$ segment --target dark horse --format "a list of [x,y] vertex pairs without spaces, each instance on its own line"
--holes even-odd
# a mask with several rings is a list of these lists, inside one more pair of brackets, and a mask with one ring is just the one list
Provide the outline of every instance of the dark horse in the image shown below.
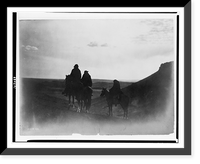
[[82,83],[74,81],[71,75],[66,75],[65,84],[65,88],[63,92],[63,94],[64,94],[69,97],[69,104],[71,104],[71,96],[72,98],[72,105],[74,105],[74,99],[76,99],[80,108],[79,107],[77,111],[80,112],[85,106],[86,110],[87,111],[88,111],[91,105],[92,88],[88,87],[84,87]]
[[87,113],[88,113],[91,106],[91,99],[93,91],[91,87],[87,86],[83,88],[81,92],[81,99],[83,102],[82,110],[84,108],[85,108]]
[[[100,96],[103,97],[101,96],[105,96],[106,98],[107,103],[109,110],[109,116],[112,116],[113,115],[112,110],[113,103],[114,104],[116,103],[113,97],[109,91],[107,89],[103,88]],[[128,119],[128,109],[129,101],[129,97],[127,96],[122,92],[120,96],[120,100],[118,102],[124,111],[124,118]]]
[[71,104],[71,96],[72,98],[72,103],[74,104],[75,93],[73,89],[73,81],[72,76],[68,75],[66,75],[65,82],[65,88],[63,92],[62,93],[69,97],[69,104]]

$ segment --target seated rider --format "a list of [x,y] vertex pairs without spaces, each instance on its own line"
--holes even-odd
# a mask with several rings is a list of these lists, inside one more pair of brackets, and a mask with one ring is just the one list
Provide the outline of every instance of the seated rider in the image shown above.
[[120,85],[120,84],[118,80],[114,80],[113,82],[113,86],[109,91],[113,100],[115,105],[117,105],[119,103],[121,96],[122,90],[121,92]]
[[90,75],[87,70],[85,70],[82,78],[81,81],[83,83],[84,87],[88,87],[86,86],[92,87],[92,80]]
[[73,69],[72,70],[70,75],[72,76],[73,80],[73,82],[78,83],[76,82],[80,82],[81,78],[81,70],[80,72],[78,64],[75,64]]

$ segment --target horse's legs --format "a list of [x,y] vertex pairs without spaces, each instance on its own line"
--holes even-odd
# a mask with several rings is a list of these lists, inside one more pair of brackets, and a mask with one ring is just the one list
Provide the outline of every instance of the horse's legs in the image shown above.
[[[75,108],[75,105],[74,105],[74,95],[72,93],[70,97],[72,97],[72,106],[73,106],[73,108]],[[71,103],[71,100],[70,100],[70,103]],[[71,99],[71,98],[70,98]]]
[[81,110],[83,110],[83,107],[84,103],[81,97],[79,97],[79,105]]
[[80,98],[80,109],[83,110],[83,102]]
[[82,100],[80,95],[76,95],[76,98],[78,102],[78,106],[79,110],[78,108],[79,112],[83,109],[83,100]]
[[86,98],[84,102],[85,107],[86,109],[87,114],[89,111],[91,100],[88,98]]
[[[123,118],[126,119],[128,119],[128,108],[129,100],[125,99],[120,98],[122,99],[121,100],[120,104],[123,110],[124,110],[124,114]],[[122,101],[123,100],[125,101]]]
[[87,114],[87,99],[84,99],[83,102],[83,108],[85,108]]
[[125,108],[124,110],[124,118],[125,120],[127,116],[127,112]]
[[124,119],[128,119],[128,109],[124,109]]
[[83,108],[83,104],[81,99],[78,99],[80,100],[76,100],[78,101],[78,105],[79,105],[81,111]]
[[109,116],[113,116],[112,109],[112,105],[109,105]]
[[69,104],[71,104],[71,95],[69,93],[68,97],[69,95]]
[[74,95],[72,95],[72,101],[74,105]]
[[91,106],[91,96],[88,100],[88,111]]
[[78,107],[77,112],[79,112],[80,114],[81,108],[81,103],[79,99],[77,100],[78,102]]
[[88,113],[88,100],[86,99],[84,103],[84,106],[86,110],[86,113]]
[[126,109],[123,109],[124,113],[123,119],[124,118],[125,120],[126,116]]

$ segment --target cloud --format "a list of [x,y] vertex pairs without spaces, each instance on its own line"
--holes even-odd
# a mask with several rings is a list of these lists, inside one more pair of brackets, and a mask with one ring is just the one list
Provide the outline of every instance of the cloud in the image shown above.
[[108,44],[106,43],[102,44],[101,43],[101,47],[108,47]]
[[99,44],[97,42],[93,41],[94,42],[91,42],[87,45],[90,47],[100,47],[98,46],[103,47],[108,47],[108,44],[107,43],[103,43]]
[[25,50],[28,51],[35,51],[40,50],[38,48],[34,46],[28,45],[25,46],[25,45],[20,46]]
[[98,43],[96,42],[91,42],[87,45],[90,47],[98,47]]
[[145,26],[149,29],[148,32],[142,35],[137,35],[139,36],[132,37],[132,41],[135,43],[141,44],[145,44],[149,43],[154,44],[167,44],[165,43],[173,44],[174,38],[174,30],[173,19],[150,19],[148,20],[142,20],[140,23],[142,24],[140,25],[145,27]]

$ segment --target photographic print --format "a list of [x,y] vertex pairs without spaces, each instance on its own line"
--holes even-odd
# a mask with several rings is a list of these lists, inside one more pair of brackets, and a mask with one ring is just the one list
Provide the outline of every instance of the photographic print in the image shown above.
[[[7,116],[8,122],[7,141],[10,151],[15,152],[14,148],[23,148],[19,151],[30,154],[32,150],[37,150],[37,154],[143,154],[164,153],[166,149],[172,153],[184,148],[188,140],[185,129],[188,124],[187,117],[190,111],[185,109],[186,102],[185,91],[187,83],[185,73],[187,63],[185,58],[189,60],[190,54],[186,53],[185,24],[188,20],[184,17],[185,11],[181,8],[139,8],[17,8],[8,10],[8,57],[8,83],[13,88],[8,88],[8,96],[12,97],[12,102],[8,104]],[[156,151],[148,151],[153,148]]]
[[19,19],[19,76],[21,81],[20,86],[20,109],[19,113],[20,125],[20,135],[24,136],[29,135],[70,135],[74,134],[87,135],[169,135],[175,133],[174,82],[174,68],[176,60],[176,17],[173,15],[154,14],[150,16],[134,14],[130,14],[126,20],[126,13],[119,19],[113,14],[91,14],[95,18],[88,18],[86,14],[82,19],[75,18],[69,19]]

